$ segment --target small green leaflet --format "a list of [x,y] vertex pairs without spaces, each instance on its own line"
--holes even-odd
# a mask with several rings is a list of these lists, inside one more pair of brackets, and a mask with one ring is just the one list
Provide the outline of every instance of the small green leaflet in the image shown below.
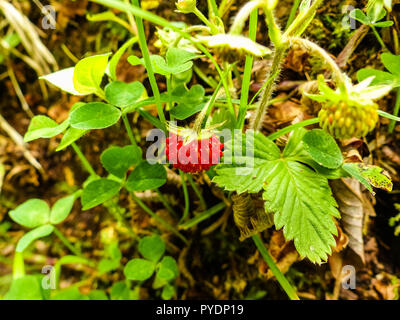
[[140,82],[136,81],[131,83],[127,83],[119,81],[115,81],[108,84],[105,88],[105,93],[107,101],[112,104],[118,107],[123,108],[131,106],[135,104],[141,97],[145,90],[144,86]]
[[165,245],[163,241],[159,235],[153,235],[151,236],[147,236],[141,239],[139,243],[138,249],[142,256],[147,259],[154,262],[157,262],[165,252]]
[[86,94],[90,94],[95,93],[101,90],[100,86],[101,82],[106,70],[110,53],[106,53],[108,54],[97,55],[85,58],[81,60],[76,64],[73,75],[73,81],[74,87],[79,93]]
[[362,163],[345,163],[342,168],[351,176],[355,178],[361,182],[370,192],[374,194],[374,192],[371,186],[389,191],[392,191],[393,184],[389,176],[381,167],[375,166],[366,165]]
[[71,127],[78,129],[103,129],[111,126],[120,120],[121,113],[119,109],[111,105],[100,102],[92,102],[84,105],[72,111],[70,115],[70,121]]
[[126,183],[126,189],[129,191],[143,191],[158,188],[165,184],[167,179],[166,169],[160,164],[151,164],[146,161],[143,161],[131,172]]
[[144,259],[136,258],[137,259],[133,259],[128,262],[124,269],[124,273],[125,277],[129,280],[142,281],[146,280],[152,276],[154,272],[155,268],[155,263]]
[[[191,60],[197,57],[196,54],[182,49],[176,48],[169,48],[166,54],[166,59],[158,55],[154,55],[150,56],[152,64],[154,68],[154,72],[162,75],[167,76],[184,72],[192,68],[193,64]],[[144,60],[139,58],[135,56],[128,57],[128,62],[135,66],[136,65],[144,65]]]
[[78,92],[74,87],[73,78],[75,67],[71,67],[43,76],[42,76],[38,79],[44,79],[58,88],[64,91],[73,95],[85,95],[85,93]]
[[141,161],[142,155],[141,149],[137,146],[129,145],[131,146],[119,147],[111,147],[105,150],[102,154],[100,159],[103,166],[109,173],[115,176],[120,178],[124,178],[129,168],[133,165],[137,164]]
[[337,169],[342,165],[343,161],[343,157],[341,151],[339,147],[332,136],[327,133],[323,130],[319,129],[315,129],[306,133],[303,138],[304,145],[305,149],[318,164],[329,169]]
[[[335,200],[332,195],[327,179],[302,163],[313,162],[307,154],[303,144],[289,142],[282,154],[277,146],[270,140],[259,133],[255,133],[253,142],[251,138],[247,139],[246,151],[251,154],[253,150],[254,156],[244,156],[241,152],[233,157],[233,164],[226,164],[226,161],[232,153],[232,149],[236,150],[245,149],[237,134],[234,138],[234,144],[225,142],[224,160],[225,164],[219,165],[216,170],[218,175],[212,179],[217,185],[231,191],[257,193],[264,188],[263,197],[265,204],[266,212],[274,212],[274,222],[277,229],[282,229],[287,240],[294,240],[295,247],[301,256],[309,258],[311,262],[318,263],[327,259],[332,247],[336,245],[333,235],[337,235],[337,229],[333,217],[340,217]],[[291,139],[301,141],[305,130],[295,130]]]
[[113,180],[103,178],[97,179],[91,182],[85,187],[81,196],[82,210],[87,210],[92,208],[103,203],[111,198],[118,193],[121,187],[121,184]]
[[40,226],[49,222],[50,216],[50,209],[48,205],[45,201],[38,199],[30,199],[17,207],[17,208],[9,212],[10,217],[19,224],[28,228],[34,228]]
[[50,138],[55,136],[61,133],[66,130],[69,125],[69,120],[66,120],[60,124],[58,124],[53,120],[48,117],[41,115],[33,117],[26,133],[24,137],[24,141],[27,142],[41,138]]

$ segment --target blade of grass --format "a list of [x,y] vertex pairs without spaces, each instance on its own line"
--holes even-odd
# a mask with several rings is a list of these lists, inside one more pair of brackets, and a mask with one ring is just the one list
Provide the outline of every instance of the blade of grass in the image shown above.
[[203,221],[209,218],[220,211],[226,207],[226,206],[225,202],[220,203],[201,213],[200,213],[193,218],[184,223],[180,225],[179,226],[180,229],[186,230],[191,228]]
[[259,235],[254,235],[252,238],[257,248],[274,275],[281,286],[291,300],[300,300],[296,292],[293,288],[289,282],[276,265],[265,246]]
[[[242,129],[244,125],[247,110],[250,84],[252,67],[253,65],[253,56],[249,55],[246,55],[245,65],[242,83],[241,91],[241,95],[238,119],[236,127],[238,129]],[[250,14],[249,27],[249,38],[255,42],[256,37],[257,29],[258,11],[258,8]]]

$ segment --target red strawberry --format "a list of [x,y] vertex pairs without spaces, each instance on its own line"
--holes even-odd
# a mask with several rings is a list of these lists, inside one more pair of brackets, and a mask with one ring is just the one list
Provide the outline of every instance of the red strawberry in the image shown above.
[[185,143],[185,136],[170,133],[170,137],[166,139],[166,155],[169,162],[173,164],[174,167],[186,172],[195,173],[208,170],[214,165],[218,164],[222,155],[223,145],[215,135],[211,135],[210,137],[201,139],[192,139],[188,142]]

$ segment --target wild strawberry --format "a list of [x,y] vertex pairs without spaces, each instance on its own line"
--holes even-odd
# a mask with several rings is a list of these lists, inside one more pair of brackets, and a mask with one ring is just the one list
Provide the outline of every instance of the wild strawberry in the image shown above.
[[318,87],[321,94],[310,94],[303,92],[305,96],[321,103],[322,107],[321,111],[319,112],[320,126],[325,130],[335,137],[345,139],[354,137],[360,138],[365,136],[374,129],[378,121],[378,105],[373,101],[380,98],[386,94],[392,89],[391,85],[371,85],[374,77],[367,78],[355,86],[347,76],[343,75],[343,81],[339,83],[336,90],[331,89],[325,82],[323,75],[318,77]]
[[195,173],[208,170],[214,165],[218,164],[222,155],[223,145],[215,135],[208,136],[201,138],[189,138],[186,136],[173,133],[170,133],[170,137],[166,139],[166,153],[167,159],[174,167],[186,172]]
[[378,120],[378,115],[377,111],[378,107],[375,103],[367,106],[359,106],[349,105],[344,102],[337,104],[335,103],[324,106],[319,113],[320,123],[321,128],[338,138],[347,139],[354,137],[360,138],[365,136],[374,129]]

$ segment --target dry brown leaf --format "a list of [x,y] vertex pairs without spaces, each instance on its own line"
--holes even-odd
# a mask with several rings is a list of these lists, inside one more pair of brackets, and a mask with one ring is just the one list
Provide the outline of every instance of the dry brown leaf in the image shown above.
[[[296,250],[292,241],[287,242],[284,237],[283,233],[280,229],[279,231],[274,231],[271,237],[268,249],[275,262],[277,266],[284,275],[293,264],[298,261],[300,257]],[[265,275],[268,280],[274,277],[273,273],[271,271],[268,267],[264,260],[260,256],[260,263],[259,270],[261,274]]]
[[357,180],[348,178],[330,181],[333,193],[337,201],[342,217],[342,222],[344,230],[349,238],[349,246],[361,259],[363,263],[365,260],[364,255],[363,232],[363,226],[364,210],[360,184]]

